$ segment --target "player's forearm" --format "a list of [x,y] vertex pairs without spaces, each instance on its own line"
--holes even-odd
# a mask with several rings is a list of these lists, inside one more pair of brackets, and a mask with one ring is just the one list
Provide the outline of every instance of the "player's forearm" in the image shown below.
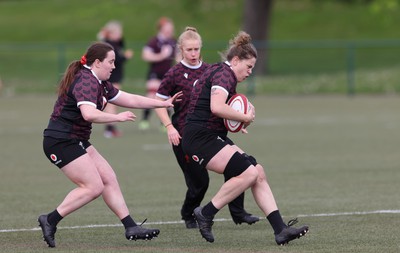
[[249,116],[240,112],[236,111],[229,106],[225,104],[221,104],[219,105],[211,106],[211,110],[213,114],[221,118],[230,119],[228,120],[233,120],[241,122],[249,122],[250,119]]
[[121,91],[122,92],[120,96],[114,101],[113,102],[114,104],[128,108],[143,109],[149,109],[165,107],[167,106],[167,103],[164,101],[154,99],[146,97],[140,95],[132,94]]
[[154,53],[150,51],[144,50],[143,49],[142,55],[142,59],[147,62],[157,62],[161,61],[165,59],[165,56],[159,53],[159,54]]
[[85,120],[89,122],[96,123],[107,123],[116,122],[120,121],[118,117],[118,115],[103,112],[90,105],[81,105],[80,107],[82,115]]
[[159,108],[155,109],[155,111],[161,122],[164,126],[169,126],[167,125],[171,124],[171,120],[168,114],[168,112],[166,108]]

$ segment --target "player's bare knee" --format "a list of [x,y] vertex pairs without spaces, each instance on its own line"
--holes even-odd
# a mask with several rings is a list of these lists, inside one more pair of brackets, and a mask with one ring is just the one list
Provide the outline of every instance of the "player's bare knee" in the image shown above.
[[92,200],[96,199],[102,195],[104,188],[98,188],[96,189],[92,188],[90,189],[89,190],[87,196]]
[[105,186],[103,185],[99,187],[93,191],[93,192],[94,195],[92,195],[96,198],[100,197],[103,193],[105,189]]
[[253,184],[257,182],[259,179],[259,173],[257,169],[253,166],[251,166],[243,173],[242,174],[246,173],[245,174],[246,178]]
[[104,190],[105,186],[102,182],[101,180],[97,182],[94,182],[86,187],[88,190],[89,191],[88,196],[89,196],[93,199],[95,199],[102,195],[102,194]]
[[256,168],[258,172],[258,181],[265,181],[267,180],[265,172],[263,167],[259,164],[257,164]]
[[118,179],[115,173],[110,173],[106,175],[105,174],[103,181],[105,186],[106,185],[113,185],[117,186],[119,185],[118,180]]

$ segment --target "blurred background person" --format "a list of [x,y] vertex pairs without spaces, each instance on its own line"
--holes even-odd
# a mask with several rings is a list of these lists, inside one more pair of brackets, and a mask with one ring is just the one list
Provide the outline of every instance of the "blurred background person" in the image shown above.
[[[172,20],[167,17],[161,17],[157,23],[157,27],[158,31],[157,35],[151,38],[144,47],[142,51],[142,59],[149,63],[149,68],[146,85],[146,97],[155,98],[155,95],[166,72],[175,64],[176,52],[176,40],[174,37],[174,25]],[[149,120],[151,112],[150,108],[143,110],[142,120],[139,124],[139,130],[147,130],[150,126]]]
[[[128,59],[132,58],[134,53],[131,49],[125,49],[125,44],[123,36],[123,27],[120,21],[115,20],[111,20],[101,29],[97,36],[98,40],[106,42],[110,44],[114,47],[115,55],[115,68],[112,73],[109,80],[113,85],[116,89],[121,89],[121,85],[124,77],[124,65]],[[119,137],[122,135],[121,131],[117,129],[115,123],[109,123],[105,125],[104,137],[108,138]],[[114,105],[109,103],[106,107],[104,111],[110,113],[117,114],[117,107]]]

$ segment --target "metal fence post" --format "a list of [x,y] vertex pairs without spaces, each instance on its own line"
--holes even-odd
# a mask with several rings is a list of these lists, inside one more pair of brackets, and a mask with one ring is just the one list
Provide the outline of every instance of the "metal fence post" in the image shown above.
[[61,77],[66,68],[66,48],[65,43],[59,43],[57,47],[58,69],[59,70],[58,73],[57,80],[60,80]]
[[355,72],[355,47],[353,43],[349,43],[347,47],[347,77],[348,95],[351,95],[349,96],[355,95],[355,76],[354,78]]

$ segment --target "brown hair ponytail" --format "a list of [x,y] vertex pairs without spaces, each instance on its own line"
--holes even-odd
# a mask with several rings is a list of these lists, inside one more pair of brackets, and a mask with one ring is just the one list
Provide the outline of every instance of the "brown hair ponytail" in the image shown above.
[[[80,69],[82,69],[84,65],[91,66],[96,59],[103,61],[107,56],[108,52],[115,49],[109,44],[104,42],[96,42],[89,47],[86,52],[84,56],[78,61],[72,61],[65,71],[64,75],[59,84],[58,91],[58,96],[65,95],[68,91],[70,86],[74,80],[76,75]],[[85,61],[81,60],[85,57]]]
[[230,40],[228,49],[227,50],[225,54],[227,56],[225,56],[228,61],[232,60],[233,57],[237,56],[240,60],[254,58],[252,57],[257,58],[257,51],[253,44],[251,43],[251,39],[252,40],[250,35],[243,31],[239,31],[237,35],[232,39]]

